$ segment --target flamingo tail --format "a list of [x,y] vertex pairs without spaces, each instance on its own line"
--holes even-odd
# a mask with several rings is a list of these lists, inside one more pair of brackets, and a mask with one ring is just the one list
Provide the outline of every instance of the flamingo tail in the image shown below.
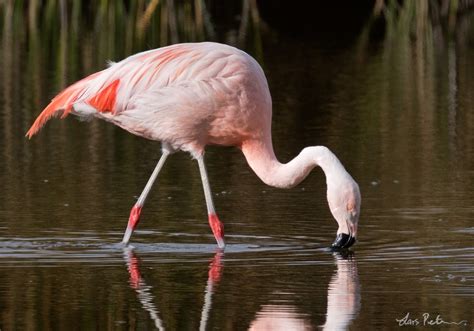
[[91,85],[90,83],[92,79],[96,77],[99,73],[95,73],[81,80],[70,86],[57,95],[40,114],[26,134],[29,139],[38,132],[49,119],[61,115],[61,119],[65,118],[71,111],[76,103],[81,102],[85,102],[96,111],[103,112],[113,112],[115,109],[116,95],[120,80],[117,79],[108,84],[104,84],[97,89],[93,87],[94,92],[90,90]]

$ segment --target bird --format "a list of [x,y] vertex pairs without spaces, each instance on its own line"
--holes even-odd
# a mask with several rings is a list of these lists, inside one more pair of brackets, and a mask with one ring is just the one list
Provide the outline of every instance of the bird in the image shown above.
[[291,188],[297,186],[317,165],[325,173],[327,189],[327,200],[332,215],[338,224],[336,238],[330,247],[335,250],[348,248],[356,242],[361,200],[359,186],[332,151],[324,146],[310,146],[305,148],[293,159],[286,163],[279,162],[274,153],[271,130],[272,114],[272,100],[267,80],[263,70],[257,61],[245,52],[232,46],[213,42],[175,44],[134,54],[118,62],[112,62],[103,70],[92,74],[67,87],[55,97],[38,116],[25,135],[31,139],[51,117],[66,118],[70,113],[84,119],[97,118],[110,122],[135,135],[161,142],[161,155],[143,191],[131,210],[122,243],[127,246],[140,220],[140,215],[150,190],[169,155],[179,151],[188,152],[198,162],[207,209],[209,224],[219,248],[225,248],[224,225],[216,214],[204,159],[205,148],[209,145],[234,146],[242,151],[250,167],[265,184],[279,188]]

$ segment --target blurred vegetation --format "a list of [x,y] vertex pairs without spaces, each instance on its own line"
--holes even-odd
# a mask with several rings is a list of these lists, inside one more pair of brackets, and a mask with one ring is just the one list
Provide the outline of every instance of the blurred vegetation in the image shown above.
[[[474,117],[466,109],[472,108],[472,97],[470,91],[472,72],[469,63],[469,46],[474,44],[474,28],[469,10],[474,6],[474,0],[410,1],[380,0],[375,3],[373,16],[360,35],[356,48],[359,59],[367,70],[371,70],[371,74],[366,76],[365,84],[371,87],[372,98],[368,108],[372,110],[370,119],[366,118],[360,126],[376,129],[381,136],[386,132],[393,136],[383,145],[387,148],[384,152],[400,156],[400,165],[406,167],[407,174],[414,165],[433,161],[429,158],[416,159],[419,154],[436,156],[437,160],[467,164],[471,161],[458,158],[466,147],[472,150],[474,146],[472,140],[464,136],[474,124]],[[410,158],[405,158],[413,144],[420,144],[415,148],[419,153]],[[420,132],[420,141],[413,140],[413,132]],[[395,111],[400,112],[400,116],[394,121],[391,114]],[[429,182],[429,178],[438,174],[427,174],[425,183]],[[424,164],[423,169],[430,169],[429,164]],[[366,62],[370,57],[371,63]],[[435,142],[442,137],[442,141]]]
[[[248,31],[259,31],[259,16],[255,0],[245,0],[241,2],[240,26],[229,32],[223,37],[217,35],[215,26],[211,19],[205,0],[157,0],[117,1],[99,0],[95,1],[39,0],[22,1],[4,0],[0,5],[0,17],[5,43],[12,38],[17,42],[26,42],[30,54],[41,55],[56,65],[55,70],[63,79],[69,75],[76,77],[78,71],[89,72],[104,64],[104,59],[118,60],[139,51],[180,42],[211,40],[218,40],[241,47],[247,47]],[[42,66],[41,58],[34,57],[33,66]],[[260,39],[253,39],[255,49],[261,49]]]

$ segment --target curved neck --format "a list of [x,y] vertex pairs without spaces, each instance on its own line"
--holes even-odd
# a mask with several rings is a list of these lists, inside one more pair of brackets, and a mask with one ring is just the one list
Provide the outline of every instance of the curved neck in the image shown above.
[[329,149],[323,146],[313,146],[304,148],[300,154],[286,164],[280,163],[275,156],[271,142],[253,141],[246,141],[242,146],[242,151],[246,158],[249,165],[261,180],[268,185],[280,188],[290,188],[295,186],[305,179],[312,169],[317,166],[321,167],[325,174],[327,182],[333,181],[342,175],[347,173],[340,161]]

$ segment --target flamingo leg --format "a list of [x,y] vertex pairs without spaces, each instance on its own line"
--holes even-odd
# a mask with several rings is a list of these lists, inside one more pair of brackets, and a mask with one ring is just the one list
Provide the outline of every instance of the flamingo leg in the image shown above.
[[141,211],[150,190],[166,160],[170,152],[167,148],[163,148],[163,153],[147,183],[144,189],[139,198],[131,210],[129,219],[127,227],[123,237],[122,244],[128,244],[131,236],[136,227],[139,222]]
[[225,247],[224,234],[224,226],[217,216],[214,206],[206,169],[204,162],[203,155],[199,155],[197,159],[199,166],[202,181],[207,208],[209,223],[219,248],[223,249]]

